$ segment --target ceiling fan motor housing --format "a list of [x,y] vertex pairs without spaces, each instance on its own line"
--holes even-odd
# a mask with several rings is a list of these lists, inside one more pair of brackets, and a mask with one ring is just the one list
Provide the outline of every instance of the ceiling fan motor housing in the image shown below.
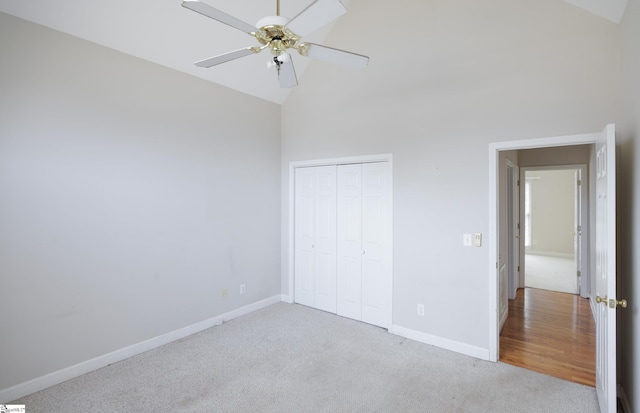
[[263,45],[268,45],[272,53],[277,56],[284,52],[289,48],[297,48],[299,42],[301,37],[286,28],[286,24],[288,24],[290,19],[280,16],[270,16],[260,19],[256,25],[260,29],[256,32],[255,36],[259,43]]

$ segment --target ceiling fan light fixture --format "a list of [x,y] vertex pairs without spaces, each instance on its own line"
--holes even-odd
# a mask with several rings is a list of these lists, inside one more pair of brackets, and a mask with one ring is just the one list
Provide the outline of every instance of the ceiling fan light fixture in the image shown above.
[[247,33],[255,38],[260,45],[238,50],[199,61],[194,64],[200,67],[210,67],[246,56],[258,53],[268,48],[273,56],[267,63],[267,67],[277,69],[281,87],[288,88],[298,85],[293,62],[288,50],[296,50],[300,55],[308,57],[355,68],[361,68],[367,66],[369,57],[358,54],[311,43],[301,43],[302,37],[326,25],[346,12],[341,0],[315,0],[306,8],[291,19],[280,16],[280,0],[277,0],[276,16],[268,16],[259,20],[255,27],[223,12],[198,0],[182,0],[182,6],[196,12]]
[[290,61],[291,59],[289,54],[285,52],[281,52],[277,57],[277,60],[281,63],[285,63]]
[[273,26],[279,26],[283,27],[289,23],[290,19],[282,16],[268,16],[262,18],[257,22],[256,27],[259,28],[263,28]]

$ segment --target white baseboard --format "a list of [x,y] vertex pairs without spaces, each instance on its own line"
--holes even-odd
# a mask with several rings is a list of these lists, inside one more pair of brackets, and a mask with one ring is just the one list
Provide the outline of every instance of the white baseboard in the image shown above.
[[623,408],[623,412],[626,413],[634,413],[632,412],[630,404],[623,387],[621,386],[623,385],[618,384],[617,389],[617,395],[621,402]]
[[117,350],[57,371],[5,389],[0,389],[0,404],[4,404],[41,390],[107,366],[188,336],[218,325],[241,316],[258,310],[281,301],[281,296],[278,295],[256,302],[232,311],[159,336]]
[[261,309],[281,301],[280,295],[276,295],[248,305],[224,314],[220,316],[223,322],[227,322],[231,320],[250,313]]
[[392,325],[389,331],[390,333],[411,339],[416,341],[459,353],[469,356],[485,360],[490,360],[488,349],[478,347],[467,344],[427,334],[396,325]]
[[284,302],[291,304],[295,303],[294,302],[290,295],[286,294],[282,294],[281,297],[281,301]]

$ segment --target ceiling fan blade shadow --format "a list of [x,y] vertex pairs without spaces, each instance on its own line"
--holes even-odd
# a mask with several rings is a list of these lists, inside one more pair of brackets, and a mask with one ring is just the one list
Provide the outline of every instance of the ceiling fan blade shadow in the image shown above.
[[346,9],[340,0],[316,0],[291,20],[286,26],[291,31],[303,37],[326,25],[346,13]]
[[247,48],[241,49],[224,54],[216,56],[199,61],[195,62],[196,66],[208,68],[223,63],[250,55],[256,53],[253,48],[249,47]]
[[256,32],[257,28],[245,22],[223,12],[209,5],[196,0],[182,0],[182,6],[186,8],[218,21],[222,23],[235,28],[249,34]]
[[294,87],[298,85],[298,83],[292,59],[289,54],[289,60],[281,64],[279,71],[279,82],[281,88],[290,88]]
[[315,59],[356,69],[361,69],[367,66],[370,57],[342,50],[311,43],[304,43],[300,45],[300,54]]

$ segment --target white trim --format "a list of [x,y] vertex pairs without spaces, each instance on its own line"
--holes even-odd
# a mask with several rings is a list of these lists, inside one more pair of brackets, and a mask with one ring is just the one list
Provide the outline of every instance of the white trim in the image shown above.
[[489,246],[488,263],[489,273],[488,280],[489,290],[488,294],[489,298],[489,349],[488,360],[497,362],[499,358],[499,314],[497,260],[499,247],[498,246],[497,218],[498,208],[498,165],[500,151],[515,150],[549,147],[570,146],[588,144],[595,144],[600,133],[585,134],[533,139],[528,139],[489,143],[489,225],[488,242]]
[[489,356],[488,350],[485,348],[474,346],[464,343],[435,336],[396,325],[392,325],[389,331],[389,333],[411,339],[422,343],[432,345],[447,350],[452,351],[473,357],[485,360],[488,360]]
[[226,322],[230,321],[234,319],[261,309],[277,303],[282,301],[280,295],[276,295],[271,297],[261,300],[223,314],[218,317],[222,318],[222,322]]
[[390,200],[391,230],[389,243],[390,253],[390,266],[392,273],[390,278],[389,293],[389,305],[388,326],[393,324],[393,238],[393,157],[392,153],[382,154],[331,158],[290,162],[288,170],[289,176],[288,201],[288,264],[287,262],[288,294],[282,294],[287,297],[290,303],[295,302],[294,281],[294,229],[295,231],[294,218],[295,184],[295,169],[305,167],[336,165],[379,162],[388,162],[391,186]]
[[222,323],[263,308],[281,301],[281,296],[277,295],[248,305],[232,311],[179,329],[117,350],[79,363],[45,375],[11,387],[0,390],[0,403],[7,403],[25,396],[107,366],[191,335],[222,324]]
[[631,413],[634,411],[632,411],[630,403],[624,390],[624,387],[620,384],[618,384],[617,389],[618,400],[619,399],[620,399],[624,413]]

